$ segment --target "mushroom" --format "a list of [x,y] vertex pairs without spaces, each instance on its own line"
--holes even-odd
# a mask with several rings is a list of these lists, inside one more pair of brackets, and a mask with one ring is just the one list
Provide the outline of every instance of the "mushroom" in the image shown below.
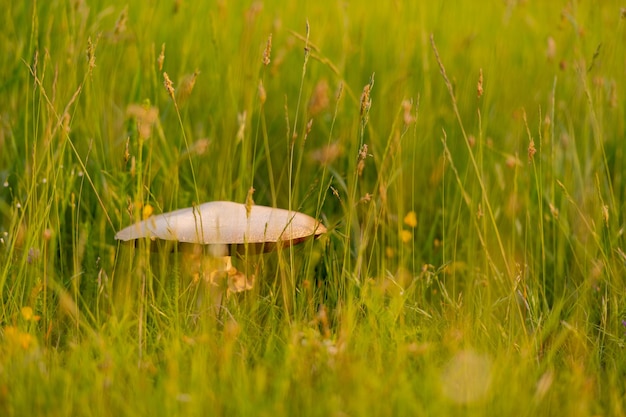
[[[326,232],[326,228],[318,221],[303,213],[281,209],[255,205],[247,205],[225,201],[215,201],[154,216],[120,230],[115,236],[116,240],[129,241],[144,238],[155,240],[172,241],[192,245],[192,262],[184,262],[184,266],[192,268],[191,274],[197,278],[202,276],[209,286],[215,307],[219,309],[224,291],[239,292],[252,289],[255,276],[249,278],[232,266],[230,253],[231,247],[241,253],[246,253],[271,250],[278,245],[295,245],[311,237],[317,237]],[[208,256],[203,256],[203,248],[207,248]]]

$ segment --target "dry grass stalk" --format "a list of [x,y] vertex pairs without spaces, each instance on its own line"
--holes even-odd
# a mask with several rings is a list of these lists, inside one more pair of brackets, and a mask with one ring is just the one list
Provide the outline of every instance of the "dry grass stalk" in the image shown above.
[[269,65],[271,61],[271,57],[272,39],[272,34],[270,34],[267,41],[265,49],[263,53],[263,56],[262,61],[263,65],[267,66]]
[[246,216],[249,218],[252,207],[255,203],[253,199],[253,195],[255,191],[255,189],[251,186],[248,191],[246,198],[246,204],[245,202],[246,210]]
[[126,112],[127,116],[132,117],[136,122],[139,135],[141,139],[149,139],[152,135],[152,130],[158,119],[158,108],[148,105],[130,104],[127,108]]
[[96,39],[96,43],[92,42],[92,40],[90,36],[87,41],[87,48],[86,52],[89,70],[88,70],[90,74],[93,69],[94,69],[96,65],[95,60],[96,62],[95,50],[97,43],[98,39]]
[[127,7],[126,5],[120,14],[116,22],[114,30],[114,38],[118,38],[125,33],[127,29],[128,11],[128,6]]
[[366,116],[369,111],[371,107],[371,99],[370,94],[371,88],[370,84],[368,84],[364,86],[362,94],[360,100],[360,115],[362,116]]
[[332,164],[337,158],[343,154],[343,148],[338,142],[333,142],[321,148],[315,150],[310,153],[310,158],[324,165]]
[[365,160],[368,156],[372,156],[368,154],[368,145],[364,143],[359,151],[359,160],[357,166],[357,170],[358,176],[362,176],[363,171],[365,167]]
[[361,123],[363,129],[368,122],[369,118],[369,112],[372,104],[371,93],[374,83],[374,75],[373,73],[368,84],[364,86],[363,91],[360,98],[360,109]]
[[413,104],[411,100],[403,100],[402,104],[403,112],[403,121],[406,127],[410,125],[416,121],[416,117],[412,114],[412,104]]
[[259,98],[261,105],[264,105],[266,101],[267,97],[267,94],[263,84],[263,80],[259,80],[258,92]]
[[166,72],[163,72],[164,81],[164,85],[170,97],[174,100],[175,100],[175,90],[173,86],[173,83]]
[[529,162],[532,162],[533,158],[537,151],[535,145],[534,140],[531,138],[528,148],[528,156]]
[[330,188],[333,194],[337,199],[337,200],[341,202],[342,200],[340,196],[339,192],[336,188],[331,185]]
[[307,124],[305,130],[303,142],[307,142],[306,141],[310,132],[312,128],[313,123],[313,119],[310,119]]
[[197,78],[200,72],[197,68],[192,74],[185,76],[181,82],[177,92],[177,99],[179,104],[184,102],[188,99],[192,92],[196,82]]
[[236,139],[238,143],[244,140],[245,134],[245,130],[247,118],[247,112],[244,110],[243,112],[238,114],[237,116],[238,122],[238,131],[236,135]]
[[329,85],[327,79],[322,79],[315,85],[314,90],[308,105],[308,112],[312,117],[318,115],[329,107],[330,102]]
[[359,204],[365,204],[370,202],[373,196],[371,193],[367,193],[359,199]]
[[161,51],[157,59],[157,61],[159,72],[161,72],[162,71],[165,57],[165,43],[163,43],[161,49]]

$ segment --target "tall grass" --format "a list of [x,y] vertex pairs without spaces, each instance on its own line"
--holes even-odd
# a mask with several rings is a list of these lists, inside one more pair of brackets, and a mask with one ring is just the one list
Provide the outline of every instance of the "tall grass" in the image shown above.
[[[502,2],[492,5],[402,2],[367,5],[330,2],[280,5],[276,2],[172,2],[165,4],[39,1],[8,4],[3,19],[0,98],[0,413],[4,415],[401,415],[623,415],[626,411],[626,292],[624,140],[625,128],[624,86],[625,12],[616,4]],[[210,305],[198,303],[203,287],[186,274],[186,255],[166,244],[119,245],[114,232],[150,215],[221,198],[241,202],[251,198],[258,204],[295,209],[320,218],[330,231],[316,241],[262,255],[239,256],[233,261],[257,282],[249,293],[229,296],[217,318]]]

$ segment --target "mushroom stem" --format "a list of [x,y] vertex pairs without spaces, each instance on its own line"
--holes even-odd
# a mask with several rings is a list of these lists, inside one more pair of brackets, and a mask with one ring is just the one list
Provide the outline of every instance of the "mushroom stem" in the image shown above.
[[184,254],[183,261],[183,267],[185,271],[185,275],[191,277],[193,283],[201,286],[201,290],[196,301],[199,311],[204,303],[205,295],[208,295],[208,300],[213,308],[216,315],[220,312],[224,300],[224,296],[233,293],[241,292],[252,289],[254,285],[254,276],[248,277],[243,273],[237,270],[232,264],[232,259],[230,255],[217,256],[220,252],[204,253],[202,245],[194,245],[194,249],[190,252]]

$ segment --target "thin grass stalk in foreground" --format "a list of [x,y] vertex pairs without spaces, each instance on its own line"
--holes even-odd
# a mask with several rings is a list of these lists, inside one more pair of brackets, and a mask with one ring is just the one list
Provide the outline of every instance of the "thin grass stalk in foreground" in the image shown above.
[[[438,64],[452,102],[453,109],[463,136],[474,171],[482,192],[484,196],[488,195],[484,182],[477,163],[471,148],[471,146],[462,121],[454,92],[453,87],[448,77],[443,63],[440,58],[434,39],[434,35],[431,34],[431,44]],[[509,264],[504,248],[503,242],[497,227],[494,213],[488,199],[485,199],[486,206],[495,236],[497,240],[503,262],[509,279],[513,276]],[[500,278],[499,274],[495,275]]]
[[163,73],[164,81],[164,85],[167,91],[173,102],[179,124],[185,145],[190,167],[196,200],[196,204],[201,204],[197,183],[194,165],[191,156],[192,153],[190,149],[189,143],[183,122],[178,104],[176,98],[175,91],[171,80],[166,72]]
[[[587,80],[586,73],[581,67],[578,71],[585,95],[587,99],[587,103],[591,126],[596,147],[600,150],[603,173],[603,180],[607,183],[611,212],[613,214],[617,214],[613,188],[612,177],[606,152],[604,136],[598,118]],[[594,55],[595,60],[596,55]]]
[[[402,158],[402,142],[408,131],[408,124],[406,119],[402,120],[405,126],[399,134],[398,131],[399,115],[406,117],[407,113],[404,100],[397,113],[389,130],[389,134],[385,142],[385,147],[376,168],[378,174],[373,186],[373,190],[379,190],[381,195],[379,199],[381,205],[376,209],[368,208],[367,220],[374,222],[366,224],[366,231],[363,235],[368,236],[367,227],[373,227],[374,238],[372,241],[370,262],[373,258],[376,245],[372,243],[378,238],[377,232],[385,216],[389,217],[389,204],[387,200],[388,189],[391,183],[396,182],[404,184],[402,166],[398,167],[397,161]],[[399,218],[403,218],[405,214],[403,198],[403,193],[396,193],[397,198],[396,205]],[[367,242],[361,242],[357,257],[357,270],[360,270],[360,266],[363,260],[364,252],[367,246]],[[377,206],[375,202],[370,202],[371,194],[367,193],[357,201],[355,196],[354,205],[368,202],[373,206]],[[386,247],[386,239],[383,233],[380,245]],[[398,221],[398,236],[401,232],[402,223]],[[411,194],[411,206],[413,208],[415,196]],[[415,178],[413,175],[411,183],[414,191]],[[380,271],[387,270],[386,266],[381,265]],[[415,163],[415,157],[409,157],[413,164]],[[361,159],[369,155],[360,155]],[[416,243],[412,239],[412,246]],[[385,263],[385,256],[381,261]],[[365,162],[364,158],[359,162]]]
[[304,58],[297,99],[293,125],[291,130],[292,134],[291,138],[288,138],[289,142],[289,156],[288,175],[289,179],[288,210],[293,210],[293,182],[298,179],[294,177],[293,169],[294,161],[294,153],[295,143],[298,133],[298,121],[301,115],[299,115],[307,69],[308,60],[310,55],[309,44],[310,27],[308,20],[306,23],[306,34],[304,50]]
[[260,112],[260,127],[262,132],[264,149],[268,172],[268,176],[270,184],[270,191],[271,197],[272,207],[276,207],[277,203],[277,195],[274,175],[273,171],[273,167],[270,150],[269,138],[269,134],[267,128],[267,124],[265,114],[264,106],[262,104]]
[[[356,155],[351,157],[352,164],[349,166],[353,169],[350,175],[350,181],[343,185],[347,194],[347,201],[345,205],[345,222],[346,238],[342,274],[342,278],[350,278],[349,270],[352,271],[351,254],[351,246],[354,240],[352,236],[353,232],[354,222],[358,223],[358,216],[356,212],[357,200],[357,191],[359,179],[359,164],[363,164],[367,156],[367,148],[364,142],[365,133],[369,120],[369,113],[372,103],[371,94],[374,84],[374,74],[372,74],[368,83],[364,86],[359,103],[359,122],[357,134],[358,139]],[[357,256],[353,279],[360,285],[361,281],[360,276],[360,260],[361,258],[357,252]],[[359,252],[364,248],[358,247]]]
[[[271,206],[276,208],[277,198],[273,168],[271,157],[265,112],[265,103],[267,99],[267,94],[264,86],[265,70],[271,61],[272,36],[270,33],[263,54],[261,74],[257,91],[257,95],[259,103],[259,112],[255,134],[252,166],[255,170],[257,162],[257,145],[259,141],[259,133],[263,138],[263,147],[267,166],[270,190]],[[250,176],[250,187],[254,187],[254,175]]]
[[[324,186],[326,180],[326,176],[328,172],[328,164],[323,164],[321,175],[320,186],[317,199],[316,213],[315,217],[319,218],[321,209],[323,206],[326,196],[328,190],[330,186]],[[337,119],[339,108],[340,101],[343,97],[343,93],[344,83],[340,82],[336,96],[335,108],[333,114],[327,139],[326,147],[330,147],[332,143],[332,139]]]
[[[298,136],[298,125],[299,115],[307,69],[307,66],[310,53],[308,43],[309,42],[310,28],[308,20],[306,23],[306,37],[304,51],[304,59],[303,63],[293,124],[291,131],[291,135],[287,134],[289,155],[288,166],[288,211],[294,210],[293,194],[294,181],[297,180],[297,174],[294,179],[294,157],[295,143]],[[281,274],[282,282],[282,289],[286,312],[286,317],[290,317],[289,306],[296,306],[295,291],[291,291],[291,297],[288,297],[287,288],[291,288],[293,281],[289,287],[284,274]],[[294,255],[294,249],[291,244],[287,249],[289,254],[289,268],[290,278],[294,279],[293,274],[295,262]],[[285,110],[288,119],[288,111],[287,106]],[[295,170],[299,170],[298,166]]]
[[[527,120],[526,112],[524,110],[523,115],[523,119],[528,139],[528,159],[532,166],[535,179],[535,186],[537,194],[537,199],[539,230],[538,234],[540,242],[542,279],[541,291],[544,305],[547,305],[546,289],[547,285],[547,265],[545,239],[544,208],[544,188],[540,181],[545,175],[542,162],[543,158],[539,157],[539,164],[533,156],[536,151],[534,142]],[[541,132],[539,128],[539,152],[543,152],[544,142]],[[541,123],[541,115],[539,119]],[[526,296],[525,290],[524,295]]]
[[[69,114],[69,110],[74,103],[78,100],[90,73],[86,72],[85,76],[77,88],[74,94],[64,109],[63,115],[59,115],[56,111],[53,104],[50,100],[41,81],[34,71],[32,74],[41,91],[43,96],[56,119],[57,123],[55,127],[55,131],[63,126],[65,119],[65,115]],[[66,130],[63,130],[64,134],[63,135],[65,140],[70,146],[81,168],[95,195],[112,230],[115,230],[115,228],[104,203],[90,175],[85,163],[79,154],[77,149],[73,141]]]

